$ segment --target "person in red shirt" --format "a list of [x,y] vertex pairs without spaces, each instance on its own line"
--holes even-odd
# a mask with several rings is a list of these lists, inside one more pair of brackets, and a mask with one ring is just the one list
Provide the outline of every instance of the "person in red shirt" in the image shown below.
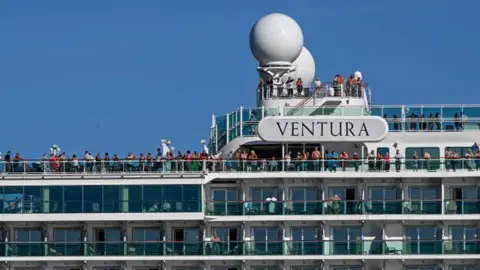
[[340,155],[341,165],[342,171],[346,171],[347,166],[348,154],[346,152],[342,152]]

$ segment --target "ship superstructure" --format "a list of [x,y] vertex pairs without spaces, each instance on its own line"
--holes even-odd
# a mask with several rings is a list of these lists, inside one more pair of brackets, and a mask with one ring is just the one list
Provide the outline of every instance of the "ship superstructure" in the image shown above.
[[295,21],[284,14],[270,14],[259,20],[252,29],[250,40],[252,51],[259,62],[258,71],[262,80],[257,89],[257,108],[240,108],[229,115],[213,117],[209,148],[212,155],[209,159],[120,160],[116,161],[39,161],[1,162],[0,190],[2,199],[0,237],[0,269],[104,270],[131,269],[195,270],[200,269],[223,270],[421,270],[455,270],[480,269],[480,246],[478,233],[480,229],[480,157],[476,140],[480,134],[480,105],[417,105],[371,106],[371,91],[358,71],[352,77],[356,82],[315,83],[315,61],[304,45],[303,34]]

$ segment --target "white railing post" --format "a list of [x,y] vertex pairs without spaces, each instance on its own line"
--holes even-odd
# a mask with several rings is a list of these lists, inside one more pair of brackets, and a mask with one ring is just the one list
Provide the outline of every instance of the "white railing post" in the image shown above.
[[215,146],[215,151],[217,154],[218,150],[218,141],[219,143],[218,136],[218,127],[216,124],[215,129],[215,143],[216,141]]
[[230,127],[229,118],[230,114],[227,114],[226,123],[226,144],[230,143],[229,142]]
[[241,105],[240,110],[240,137],[243,137],[243,108]]

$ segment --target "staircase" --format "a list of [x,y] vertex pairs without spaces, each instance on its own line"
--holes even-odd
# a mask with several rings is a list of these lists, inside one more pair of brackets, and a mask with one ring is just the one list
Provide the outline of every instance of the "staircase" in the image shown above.
[[306,104],[313,99],[313,94],[312,96],[304,98],[303,100],[290,110],[287,114],[287,116],[291,116],[293,115]]

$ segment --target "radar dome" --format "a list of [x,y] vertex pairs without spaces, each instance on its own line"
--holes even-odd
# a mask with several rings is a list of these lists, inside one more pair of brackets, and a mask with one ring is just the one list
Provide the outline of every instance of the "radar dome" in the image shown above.
[[255,23],[250,32],[250,48],[254,56],[262,65],[282,62],[292,63],[300,54],[303,46],[304,39],[302,30],[295,20],[285,14],[274,13],[265,16]]
[[296,68],[295,77],[298,78],[302,78],[303,83],[304,87],[310,87],[311,84],[314,79],[315,75],[315,63],[314,59],[312,55],[307,48],[303,47],[302,51],[298,57],[292,64]]

